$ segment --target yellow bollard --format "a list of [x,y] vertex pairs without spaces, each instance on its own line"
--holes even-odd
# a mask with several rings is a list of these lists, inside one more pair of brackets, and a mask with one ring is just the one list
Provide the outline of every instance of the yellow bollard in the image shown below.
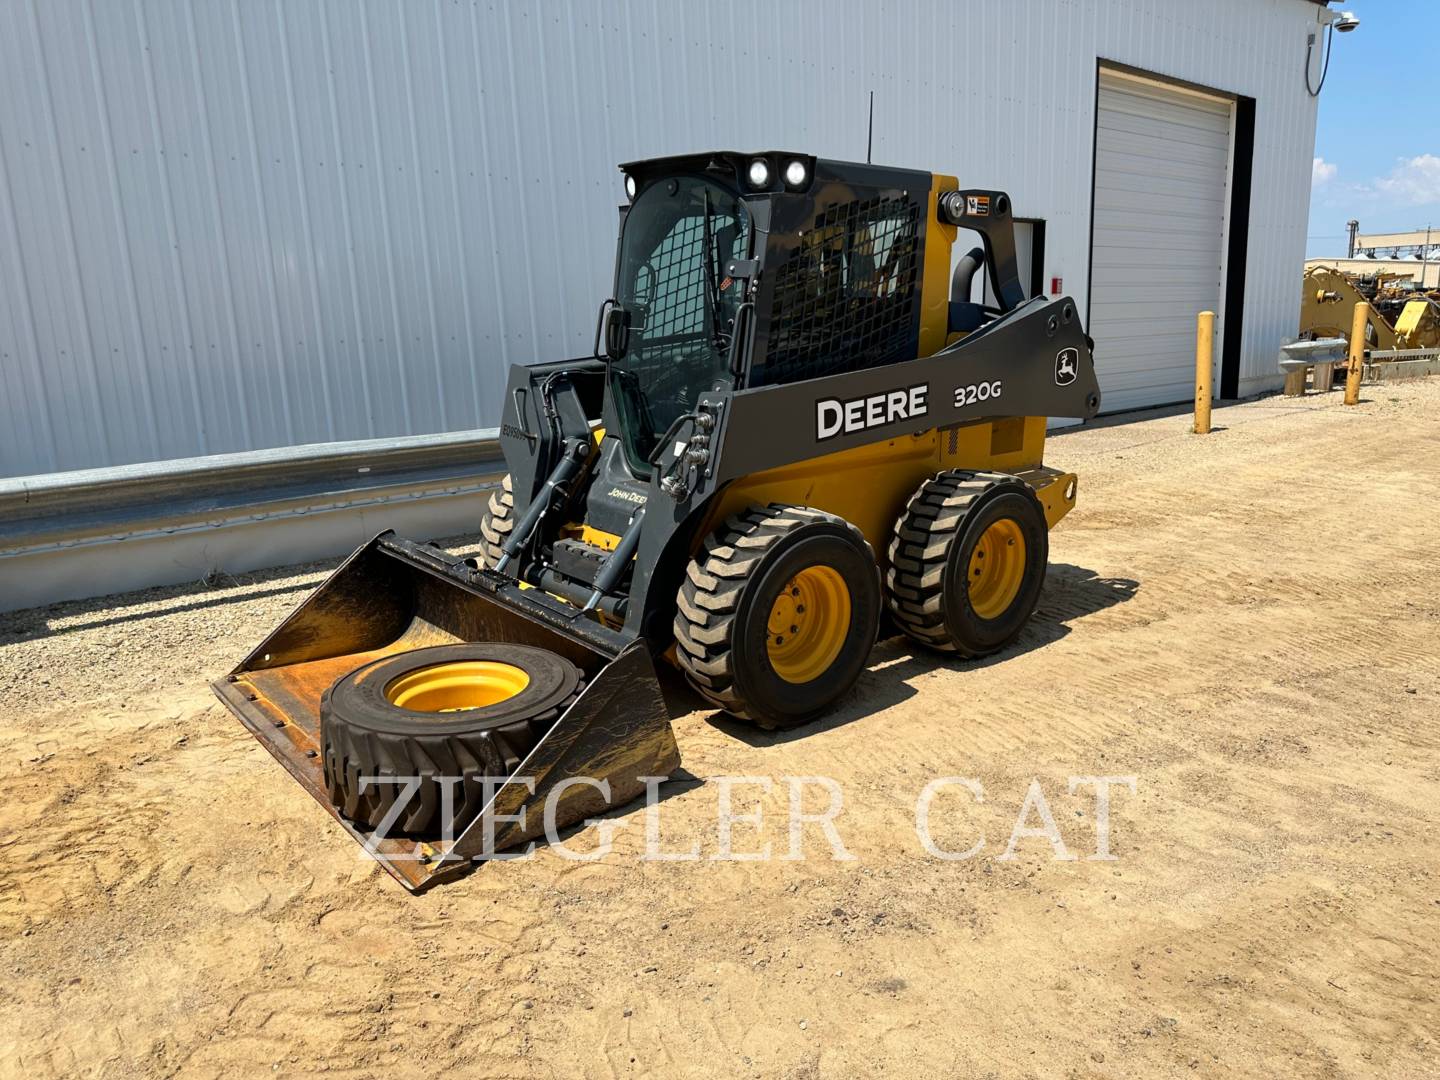
[[1363,370],[1366,337],[1371,307],[1367,302],[1361,302],[1355,305],[1352,329],[1349,341],[1349,356],[1344,398],[1344,404],[1348,406],[1359,404],[1359,393]]
[[1211,430],[1213,342],[1215,314],[1211,311],[1204,311],[1199,314],[1197,322],[1196,371],[1196,383],[1193,433],[1208,434]]

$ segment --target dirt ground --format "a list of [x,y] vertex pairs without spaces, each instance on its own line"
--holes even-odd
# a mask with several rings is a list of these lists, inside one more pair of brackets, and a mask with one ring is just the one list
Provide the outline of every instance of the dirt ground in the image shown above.
[[[781,737],[759,735],[695,708],[674,721],[685,770],[658,808],[666,852],[700,849],[697,861],[645,861],[644,812],[619,813],[609,855],[581,863],[547,847],[413,899],[376,867],[209,695],[204,682],[224,672],[319,579],[315,566],[0,616],[0,1072],[9,1076],[141,1075],[538,1076],[1440,1076],[1440,379],[1370,388],[1360,409],[1327,399],[1270,398],[1216,411],[1217,434],[1199,440],[1178,414],[1069,432],[1052,440],[1049,460],[1081,474],[1080,506],[1052,535],[1050,580],[1030,629],[1009,653],[981,665],[940,661],[889,640],[838,715]],[[845,796],[834,827],[853,860],[836,861],[819,828],[807,830],[803,860],[717,861],[720,776],[771,777],[775,788],[734,787],[735,812],[764,810],[763,825],[735,825],[734,850],[786,852],[786,776],[832,776]],[[1033,835],[1002,856],[1032,780],[1037,781],[1072,861]],[[929,833],[945,849],[984,848],[962,861],[927,855],[914,823],[921,789],[940,776],[978,780],[985,801],[953,785],[933,800]],[[1070,777],[1134,776],[1136,792],[1112,791],[1109,861],[1098,861],[1095,791]],[[576,852],[594,851],[600,828],[567,839]]]

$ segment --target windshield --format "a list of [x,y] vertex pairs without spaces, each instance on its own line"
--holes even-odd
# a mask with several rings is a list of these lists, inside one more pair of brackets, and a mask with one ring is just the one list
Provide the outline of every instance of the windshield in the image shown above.
[[630,316],[630,331],[625,355],[610,364],[611,389],[620,415],[623,441],[632,469],[643,476],[649,474],[648,460],[661,436],[676,418],[692,410],[700,393],[730,384],[728,365],[730,338],[742,289],[723,273],[728,260],[747,256],[750,230],[749,216],[735,195],[711,181],[697,177],[679,177],[650,184],[636,199],[625,219],[621,243],[616,298]]

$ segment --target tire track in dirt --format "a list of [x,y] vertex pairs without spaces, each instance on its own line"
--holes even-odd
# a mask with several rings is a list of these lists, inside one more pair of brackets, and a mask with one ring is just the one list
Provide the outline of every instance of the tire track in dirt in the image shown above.
[[[400,892],[231,719],[203,709],[204,688],[299,598],[278,573],[248,602],[243,588],[129,600],[112,612],[73,605],[0,624],[0,779],[12,797],[0,810],[0,961],[11,982],[0,1012],[0,1072],[30,1075],[431,1075],[440,1071],[508,1076],[909,1075],[1434,1075],[1437,865],[1440,854],[1440,667],[1432,558],[1440,383],[1346,411],[1309,398],[1224,409],[1226,431],[1199,442],[1174,417],[1056,437],[1049,458],[1082,473],[1081,505],[1053,536],[1053,570],[1032,626],[1007,655],[979,664],[938,663],[884,641],[857,692],[832,718],[780,736],[760,735],[695,711],[674,724],[692,781],[668,787],[661,811],[666,850],[700,846],[697,862],[644,863],[644,813],[614,814],[614,852],[600,863],[568,862],[553,848],[414,899]],[[837,827],[855,862],[835,862],[813,828],[801,862],[717,862],[718,778],[744,774],[774,777],[771,793],[737,787],[736,810],[763,809],[764,826],[736,825],[736,850],[785,846],[786,775],[833,775],[846,791]],[[1039,778],[1073,862],[1053,862],[1045,839],[1021,840],[1014,861],[1000,861],[1031,777]],[[933,839],[956,852],[983,838],[980,854],[958,863],[927,857],[915,829],[915,799],[932,777],[976,777],[986,799],[954,789],[933,802]],[[1094,792],[1067,793],[1069,775],[1134,773],[1139,789],[1114,795],[1111,863],[1095,862]],[[566,838],[580,852],[598,842],[592,827]]]

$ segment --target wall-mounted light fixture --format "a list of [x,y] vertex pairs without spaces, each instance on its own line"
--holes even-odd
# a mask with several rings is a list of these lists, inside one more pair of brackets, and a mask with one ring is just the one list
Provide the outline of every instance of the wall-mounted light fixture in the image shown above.
[[1307,41],[1307,51],[1305,71],[1306,87],[1312,97],[1318,97],[1326,79],[1333,45],[1333,36],[1334,32],[1348,33],[1358,28],[1361,20],[1352,12],[1321,9],[1317,17],[1319,22],[1324,25],[1326,38],[1319,85],[1311,87],[1311,70],[1317,37],[1313,30],[1309,35]]

